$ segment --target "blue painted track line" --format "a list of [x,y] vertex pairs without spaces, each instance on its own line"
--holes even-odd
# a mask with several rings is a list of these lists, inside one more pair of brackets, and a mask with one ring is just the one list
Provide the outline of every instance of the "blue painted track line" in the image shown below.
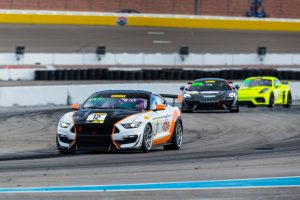
[[300,187],[300,175],[295,177],[288,177],[266,178],[244,179],[223,180],[207,181],[180,182],[153,183],[133,184],[107,185],[101,185],[79,186],[70,186],[48,187],[17,188],[0,188],[0,193],[21,193],[60,192],[99,192],[126,191],[136,191],[159,190],[186,190],[209,189],[228,189],[251,188],[278,187]]

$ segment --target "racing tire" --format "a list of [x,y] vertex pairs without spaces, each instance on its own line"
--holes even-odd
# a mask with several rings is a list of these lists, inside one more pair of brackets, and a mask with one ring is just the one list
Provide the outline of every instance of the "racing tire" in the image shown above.
[[194,111],[190,110],[181,110],[182,113],[192,113]]
[[146,153],[150,151],[152,147],[152,129],[150,125],[148,124],[147,124],[144,130],[143,137],[142,145],[141,150],[144,153]]
[[194,111],[191,109],[184,109],[184,107],[182,103],[181,105],[181,112],[184,113],[190,113]]
[[74,154],[76,150],[76,145],[74,145],[70,148],[66,148],[61,146],[60,145],[58,141],[58,135],[56,138],[57,151],[58,149],[59,153],[68,154]]
[[283,105],[283,107],[288,108],[290,108],[292,104],[292,97],[291,92],[289,92],[287,98],[287,103]]
[[238,113],[239,112],[239,108],[238,107],[236,108],[230,109],[230,112],[233,113]]
[[269,105],[268,103],[267,107],[274,107],[275,97],[274,99],[274,94],[272,93],[271,92],[269,100]]
[[164,150],[179,150],[182,144],[183,134],[183,129],[182,122],[179,120],[177,120],[176,124],[175,122],[175,127],[173,131],[171,142],[171,144],[166,145],[162,146],[164,147]]

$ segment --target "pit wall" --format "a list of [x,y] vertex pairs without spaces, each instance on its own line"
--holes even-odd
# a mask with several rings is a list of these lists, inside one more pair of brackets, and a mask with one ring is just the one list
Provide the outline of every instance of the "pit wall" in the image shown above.
[[[180,86],[185,85],[185,82],[179,83],[154,83],[132,83],[106,84],[84,85],[74,85],[52,86],[35,86],[13,87],[6,87],[0,88],[0,107],[23,106],[63,105],[74,103],[83,103],[85,99],[95,92],[103,90],[123,89],[146,90],[151,91],[156,93],[160,93],[179,94],[180,90],[179,91]],[[294,100],[300,100],[300,82],[292,82],[291,87],[293,95]]]
[[[199,0],[197,5],[195,0],[157,0],[153,1],[147,0],[0,0],[0,9],[38,10],[49,10],[72,11],[110,12],[116,12],[125,9],[133,9],[143,13],[172,14],[183,14],[192,15],[196,13],[200,15],[231,16],[243,16],[250,6],[250,0],[232,0],[228,1],[222,0]],[[300,1],[296,0],[264,0],[264,5],[266,10],[270,17],[281,18],[300,18]]]

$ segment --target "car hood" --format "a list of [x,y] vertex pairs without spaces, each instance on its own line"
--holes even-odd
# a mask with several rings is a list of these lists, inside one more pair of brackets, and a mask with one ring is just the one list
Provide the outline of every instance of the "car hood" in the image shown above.
[[[84,124],[95,123],[99,124],[112,125],[121,120],[129,116],[139,113],[141,113],[141,111],[136,111],[124,109],[79,109],[74,115],[74,123],[77,124]],[[95,115],[99,116],[102,115],[102,117],[100,117],[98,122],[91,120],[93,115],[94,117]]]
[[258,93],[265,88],[269,88],[271,87],[263,86],[257,86],[253,87],[243,87],[238,90],[238,94],[240,95],[241,94],[245,94],[250,93],[248,94]]

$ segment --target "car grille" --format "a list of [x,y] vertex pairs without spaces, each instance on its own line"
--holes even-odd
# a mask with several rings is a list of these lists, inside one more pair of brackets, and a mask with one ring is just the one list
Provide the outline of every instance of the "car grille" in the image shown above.
[[257,97],[256,99],[255,97],[255,101],[259,103],[265,103],[265,98],[261,97]]
[[110,126],[101,124],[102,125],[96,124],[98,125],[92,124],[80,124],[76,126],[77,139],[76,137],[77,144],[77,148],[80,150],[109,150],[112,144],[111,137],[113,127],[111,124]]

